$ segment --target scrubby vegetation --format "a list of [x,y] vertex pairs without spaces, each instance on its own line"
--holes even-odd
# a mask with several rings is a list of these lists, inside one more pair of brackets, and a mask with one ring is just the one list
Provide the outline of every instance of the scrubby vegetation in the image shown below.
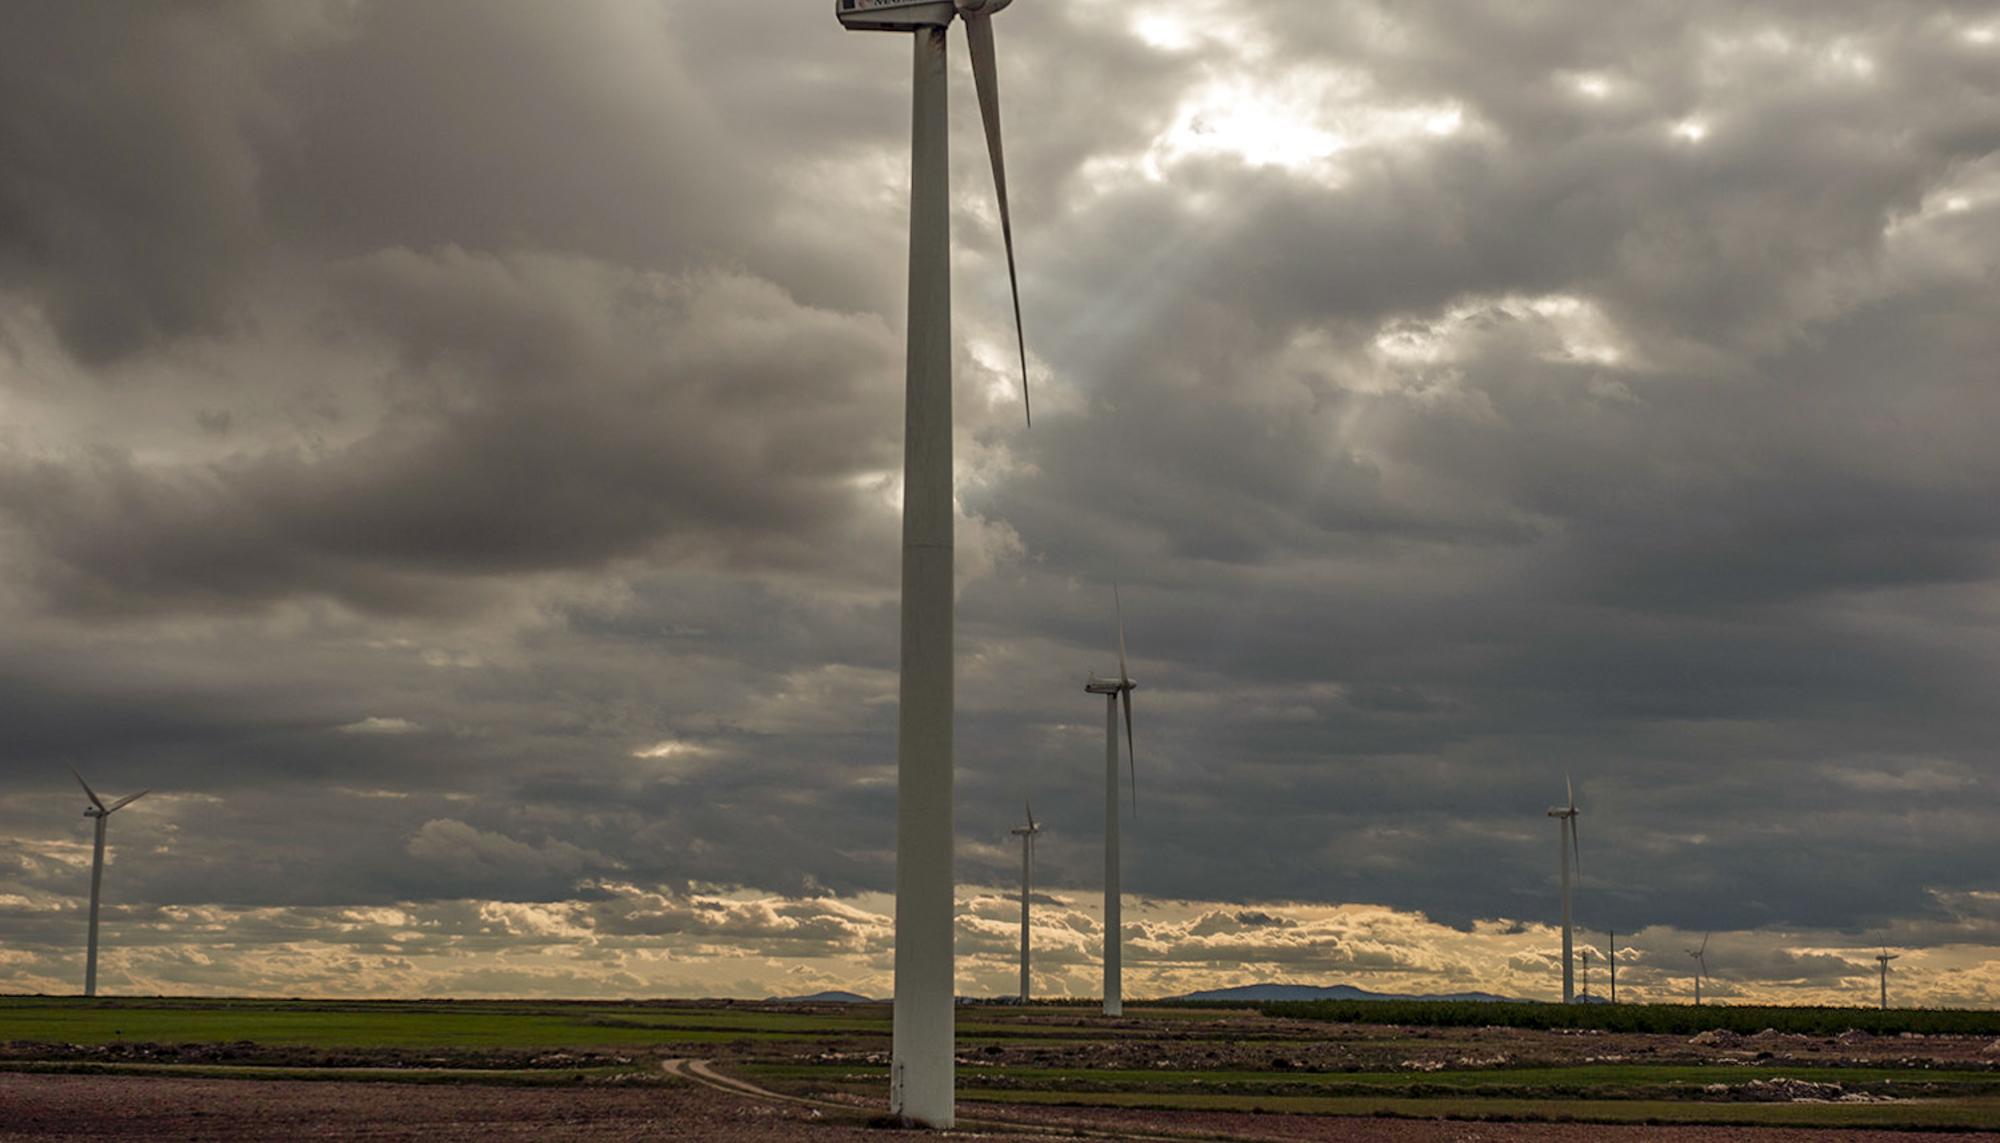
[[1898,1009],[1706,1005],[1552,1004],[1431,1001],[1303,1001],[1264,1003],[1256,1007],[1264,1015],[1343,1023],[1436,1027],[1507,1027],[1539,1030],[1590,1029],[1612,1032],[1690,1035],[1713,1030],[1750,1035],[1769,1028],[1784,1033],[1828,1036],[1853,1031],[1885,1036],[1905,1033],[2000,1036],[2000,1012],[1952,1009]]

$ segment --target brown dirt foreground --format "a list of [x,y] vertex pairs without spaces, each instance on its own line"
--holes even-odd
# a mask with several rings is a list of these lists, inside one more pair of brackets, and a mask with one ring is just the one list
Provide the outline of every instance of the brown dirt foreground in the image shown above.
[[[823,1140],[829,1143],[923,1137],[826,1121],[810,1109],[770,1104],[694,1086],[570,1090],[469,1086],[0,1074],[0,1140],[264,1140],[343,1139],[450,1141],[695,1139],[720,1141]],[[1499,1143],[1666,1140],[1711,1143],[1748,1137],[1769,1143],[1905,1143],[1921,1139],[1991,1139],[1997,1136],[1863,1132],[1461,1123],[1194,1113],[1100,1113],[1059,1109],[1006,1109],[1026,1133],[956,1132],[953,1138],[1068,1139],[1078,1127],[1195,1139],[1282,1140],[1334,1139],[1359,1143],[1413,1143],[1424,1139]],[[992,1114],[1000,1109],[968,1106],[965,1115]]]

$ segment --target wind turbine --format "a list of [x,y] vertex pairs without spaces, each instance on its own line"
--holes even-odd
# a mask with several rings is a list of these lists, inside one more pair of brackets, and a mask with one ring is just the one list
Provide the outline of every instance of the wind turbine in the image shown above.
[[95,997],[96,991],[100,899],[108,816],[143,796],[150,790],[127,796],[107,806],[76,770],[70,769],[92,803],[84,811],[84,817],[95,819],[95,833],[88,929],[86,975],[84,994],[86,998]]
[[1118,719],[1121,702],[1123,707],[1127,751],[1132,777],[1133,810],[1136,817],[1136,759],[1133,741],[1131,695],[1137,683],[1129,677],[1121,604],[1114,584],[1114,607],[1118,622],[1120,674],[1116,679],[1099,678],[1093,671],[1084,687],[1088,693],[1105,695],[1107,702],[1104,916],[1103,1013],[1108,1016],[1122,1016],[1122,941],[1118,775]]
[[1030,957],[1031,949],[1030,906],[1034,839],[1041,829],[1033,817],[1031,804],[1025,805],[1027,825],[1010,830],[1012,834],[1022,838],[1021,938],[1020,983],[1019,1003],[1026,1005],[1030,999]]
[[1615,1005],[1617,1003],[1616,996],[1616,956],[1615,931],[1608,931],[1607,936],[1608,940],[1607,961],[1610,983],[1610,993],[1609,1002]]
[[1888,954],[1884,946],[1882,953],[1875,958],[1879,965],[1880,973],[1880,1006],[1884,1011],[1888,1008],[1886,987],[1887,977],[1889,973],[1889,962],[1899,958],[1900,954]]
[[1705,934],[1703,942],[1699,948],[1686,950],[1687,954],[1697,962],[1695,981],[1695,1003],[1698,1007],[1701,1003],[1701,986],[1703,979],[1708,976],[1705,961],[1705,951],[1711,934]]
[[847,29],[911,33],[914,49],[898,760],[897,872],[891,1109],[900,1118],[940,1129],[952,1126],[955,1115],[954,1065],[953,694],[953,499],[949,191],[946,64],[947,30],[954,19],[963,17],[994,177],[1014,297],[1025,401],[1027,375],[1000,126],[996,59],[990,18],[1011,0],[835,0],[836,16]]
[[1566,774],[1567,806],[1550,807],[1546,815],[1559,820],[1559,858],[1561,910],[1563,983],[1563,1002],[1567,1004],[1574,1001],[1572,899],[1572,859],[1580,879],[1580,850],[1577,842],[1576,823],[1579,812],[1575,799],[1573,785]]

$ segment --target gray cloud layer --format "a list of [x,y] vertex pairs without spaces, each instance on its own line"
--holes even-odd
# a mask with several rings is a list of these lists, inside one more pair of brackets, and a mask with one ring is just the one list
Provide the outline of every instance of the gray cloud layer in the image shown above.
[[[1585,920],[1621,928],[1802,930],[1957,946],[2000,858],[1994,835],[1996,464],[2000,139],[2000,12],[1979,3],[1576,5],[1074,3],[1010,8],[1001,48],[1039,417],[1023,432],[1009,374],[1005,279],[967,84],[954,88],[961,485],[961,872],[1004,884],[1004,832],[1024,795],[1048,821],[1044,874],[1065,893],[1096,885],[1100,713],[1080,682],[1114,661],[1107,584],[1122,584],[1139,678],[1140,802],[1126,879],[1141,895],[1215,902],[1373,902],[1450,922],[1553,917],[1547,805],[1574,771],[1584,799]],[[83,837],[62,762],[117,791],[148,784],[179,795],[120,821],[120,899],[150,907],[339,909],[467,899],[556,903],[610,877],[652,890],[865,894],[890,887],[907,60],[895,39],[843,35],[819,5],[299,3],[11,5],[0,23],[0,709],[10,731],[0,832],[23,855]],[[79,892],[74,866],[23,856],[0,880],[0,902]],[[1755,984],[1845,971],[1770,943]]]

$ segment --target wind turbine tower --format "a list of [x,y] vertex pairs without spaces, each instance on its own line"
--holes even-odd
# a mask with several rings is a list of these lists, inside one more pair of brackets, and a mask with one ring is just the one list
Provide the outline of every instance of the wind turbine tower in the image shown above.
[[834,0],[838,21],[850,30],[910,33],[914,47],[898,757],[897,872],[891,1109],[900,1118],[935,1128],[949,1128],[955,1119],[954,1035],[953,726],[953,529],[951,273],[946,55],[948,29],[955,19],[963,18],[996,190],[1013,291],[1025,399],[1027,375],[1000,126],[997,69],[991,18],[1011,0]]
[[1563,1003],[1568,1004],[1574,1001],[1572,881],[1572,863],[1574,859],[1577,874],[1580,878],[1580,852],[1577,841],[1576,827],[1579,811],[1575,801],[1573,785],[1566,774],[1567,806],[1550,807],[1546,815],[1559,821],[1559,877],[1560,881],[1563,983]]
[[72,773],[86,793],[91,805],[84,810],[84,817],[96,819],[88,927],[85,998],[96,996],[100,900],[108,818],[112,814],[151,791],[145,791],[125,797],[107,806],[95,793],[84,779],[72,768]]
[[1128,761],[1131,768],[1134,812],[1136,817],[1136,761],[1133,743],[1131,694],[1137,683],[1129,677],[1121,605],[1114,585],[1114,607],[1118,622],[1120,675],[1115,679],[1103,679],[1092,673],[1086,684],[1085,692],[1104,695],[1107,700],[1104,911],[1103,1011],[1106,1016],[1122,1016],[1122,890],[1120,860],[1120,826],[1117,765],[1119,709],[1123,706]]
[[1616,1005],[1616,956],[1615,931],[1607,931],[1608,944],[1607,955],[1607,961],[1610,983],[1610,1003]]
[[1878,963],[1880,974],[1880,1006],[1883,1011],[1888,1009],[1886,985],[1890,961],[1898,959],[1900,954],[1888,954],[1885,946],[1880,954],[1875,958]]
[[1030,964],[1031,942],[1030,909],[1034,839],[1041,830],[1033,817],[1031,804],[1025,806],[1027,825],[1013,829],[1011,833],[1022,840],[1021,939],[1019,1000],[1025,1006],[1030,1000]]
[[1582,982],[1581,995],[1586,1001],[1589,997],[1589,973],[1591,954],[1588,947],[1581,950],[1582,973]]
[[1701,993],[1701,986],[1704,979],[1708,977],[1705,960],[1705,951],[1711,934],[1705,934],[1703,942],[1699,948],[1686,950],[1687,954],[1696,961],[1694,1003],[1698,1006],[1702,1004]]

